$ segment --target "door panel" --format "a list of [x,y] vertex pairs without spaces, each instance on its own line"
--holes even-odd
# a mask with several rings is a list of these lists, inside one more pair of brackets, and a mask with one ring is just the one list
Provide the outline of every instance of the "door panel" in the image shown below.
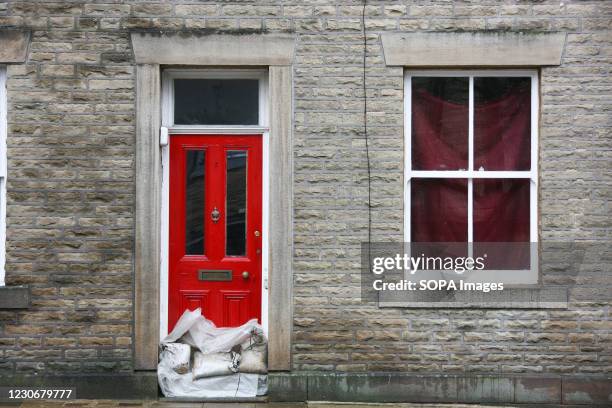
[[181,309],[184,310],[188,309],[190,310],[194,310],[200,307],[204,315],[209,314],[210,308],[209,295],[209,291],[205,290],[198,291],[198,290],[193,291],[189,290],[182,290],[180,294],[181,302]]
[[249,311],[249,307],[251,299],[251,293],[248,291],[223,291],[223,303],[224,315],[223,326],[235,326],[239,325],[248,319]]
[[260,320],[261,298],[261,238],[262,188],[261,135],[238,135],[224,136],[202,135],[172,135],[170,145],[169,278],[169,330],[171,330],[184,310],[201,307],[205,316],[219,326],[237,326],[252,318]]

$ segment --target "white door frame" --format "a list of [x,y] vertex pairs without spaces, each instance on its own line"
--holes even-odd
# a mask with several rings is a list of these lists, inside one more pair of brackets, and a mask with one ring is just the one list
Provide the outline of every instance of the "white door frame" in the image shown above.
[[[218,135],[245,134],[262,134],[262,254],[261,275],[261,321],[264,332],[267,337],[269,322],[268,314],[269,290],[268,278],[269,266],[269,217],[270,213],[269,190],[270,183],[269,160],[269,96],[268,71],[261,69],[169,69],[162,72],[162,92],[161,96],[162,114],[162,134],[168,135],[177,134]],[[259,79],[259,125],[235,126],[174,125],[174,95],[173,82],[174,78],[246,79]],[[169,241],[169,137],[160,137],[162,170],[160,241],[160,328],[159,333],[161,341],[168,333],[168,289],[169,267],[168,263]]]
[[8,117],[7,91],[6,87],[7,69],[5,65],[0,65],[0,287],[5,285],[6,236],[6,219],[7,177],[7,139]]

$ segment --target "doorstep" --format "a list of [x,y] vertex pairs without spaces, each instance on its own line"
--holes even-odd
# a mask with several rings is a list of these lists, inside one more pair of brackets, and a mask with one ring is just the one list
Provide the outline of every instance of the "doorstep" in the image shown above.
[[267,403],[269,400],[267,396],[259,396],[257,397],[250,397],[234,398],[230,397],[224,398],[200,398],[178,397],[160,397],[158,401],[161,402],[170,402],[193,403]]

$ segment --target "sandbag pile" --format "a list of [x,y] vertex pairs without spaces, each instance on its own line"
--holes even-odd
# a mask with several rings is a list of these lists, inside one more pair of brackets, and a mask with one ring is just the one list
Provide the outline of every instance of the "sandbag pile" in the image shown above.
[[163,394],[167,397],[190,397],[203,398],[236,397],[252,397],[267,394],[267,342],[262,329],[254,318],[243,325],[235,328],[217,328],[212,322],[201,315],[200,308],[193,311],[185,311],[170,334],[160,343],[160,358],[158,368],[158,381]]

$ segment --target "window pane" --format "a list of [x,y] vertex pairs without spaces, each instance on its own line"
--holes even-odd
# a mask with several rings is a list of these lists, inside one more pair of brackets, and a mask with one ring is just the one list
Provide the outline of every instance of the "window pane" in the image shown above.
[[474,179],[474,242],[528,242],[530,238],[530,180],[526,179]]
[[530,259],[530,179],[475,179],[474,184],[474,196],[473,205],[475,253],[479,257],[487,253],[486,269],[529,269]]
[[226,153],[227,161],[227,168],[226,211],[227,215],[226,234],[227,239],[226,248],[227,255],[245,255],[246,233],[246,217],[247,161],[247,151],[229,151]]
[[468,116],[469,78],[418,77],[412,77],[412,170],[453,170],[468,169]]
[[411,184],[411,242],[467,242],[467,180],[463,179],[412,179]]
[[204,207],[205,193],[204,189],[205,173],[205,151],[201,150],[188,150],[186,158],[186,197],[185,220],[185,250],[187,255],[204,255]]
[[530,170],[530,162],[531,146],[530,139],[531,107],[531,78],[510,78],[482,77],[474,79],[475,116],[474,121],[474,156],[475,170],[481,169],[488,170]]
[[207,125],[255,125],[259,123],[258,117],[259,107],[259,81],[255,79],[174,79],[174,123],[186,125],[202,124]]

